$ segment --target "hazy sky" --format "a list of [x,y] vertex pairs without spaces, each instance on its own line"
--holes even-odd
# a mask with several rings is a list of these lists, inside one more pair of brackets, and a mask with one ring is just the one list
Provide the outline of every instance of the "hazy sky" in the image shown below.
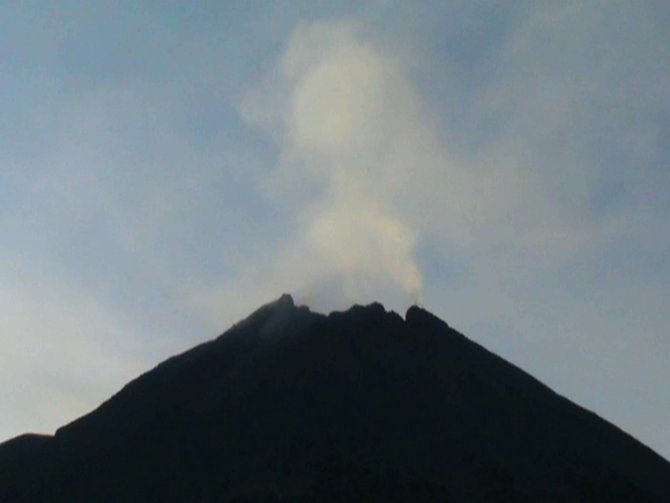
[[319,311],[379,300],[398,312],[418,301],[472,338],[527,370],[558,391],[617,424],[665,456],[670,458],[670,28],[670,5],[666,1],[482,2],[465,1],[405,2],[295,2],[9,1],[0,7],[0,441],[28,430],[48,432],[97,406],[130,379],[168,356],[216,335],[256,307],[286,292]]

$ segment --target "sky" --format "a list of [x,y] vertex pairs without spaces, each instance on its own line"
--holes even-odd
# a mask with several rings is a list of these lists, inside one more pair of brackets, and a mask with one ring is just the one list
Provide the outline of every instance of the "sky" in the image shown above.
[[8,0],[0,8],[0,441],[27,431],[49,432],[96,407],[131,379],[174,354],[216,336],[260,305],[286,292],[317,311],[326,312],[376,300],[401,313],[418,302],[473,339],[534,375],[557,391],[618,425],[665,457],[670,455],[670,132],[670,4],[662,0],[636,1],[342,1],[108,2]]

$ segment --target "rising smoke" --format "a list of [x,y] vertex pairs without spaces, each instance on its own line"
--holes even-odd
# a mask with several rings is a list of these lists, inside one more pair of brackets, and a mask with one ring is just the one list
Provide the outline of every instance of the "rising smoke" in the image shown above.
[[[335,283],[344,303],[384,299],[389,288],[404,291],[405,302],[422,302],[423,279],[415,255],[417,240],[416,212],[421,210],[414,181],[428,158],[433,166],[442,156],[421,131],[428,129],[421,121],[420,100],[401,67],[380,49],[362,38],[354,24],[317,23],[296,29],[275,70],[265,83],[248,96],[243,107],[243,115],[248,122],[270,132],[279,144],[281,159],[265,187],[272,195],[295,203],[301,230],[300,247],[309,284],[302,287],[305,292],[330,289]],[[411,187],[412,201],[408,206],[405,191]]]

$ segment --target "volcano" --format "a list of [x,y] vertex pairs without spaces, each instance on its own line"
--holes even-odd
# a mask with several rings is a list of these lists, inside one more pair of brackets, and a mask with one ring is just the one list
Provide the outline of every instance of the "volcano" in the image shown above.
[[215,339],[169,359],[134,380],[92,412],[57,430],[53,436],[27,434],[0,444],[0,501],[246,501],[253,500],[369,501],[670,501],[670,463],[617,427],[559,395],[528,374],[465,337],[424,309],[411,306],[404,318],[376,303],[326,315],[315,313],[286,296],[262,307]]

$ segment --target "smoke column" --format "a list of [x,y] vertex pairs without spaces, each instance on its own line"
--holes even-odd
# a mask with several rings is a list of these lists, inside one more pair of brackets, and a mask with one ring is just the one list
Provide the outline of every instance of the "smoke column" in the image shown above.
[[346,302],[383,298],[389,289],[402,290],[406,303],[420,303],[423,299],[423,281],[415,250],[426,208],[421,186],[427,180],[421,170],[438,170],[444,156],[423,115],[421,100],[401,66],[378,47],[364,39],[355,25],[343,23],[318,23],[296,28],[276,67],[264,82],[247,95],[242,107],[242,113],[247,122],[269,133],[278,143],[281,158],[265,185],[268,194],[294,207],[299,222],[300,234],[297,246],[303,259],[307,284],[304,290],[337,288]]

